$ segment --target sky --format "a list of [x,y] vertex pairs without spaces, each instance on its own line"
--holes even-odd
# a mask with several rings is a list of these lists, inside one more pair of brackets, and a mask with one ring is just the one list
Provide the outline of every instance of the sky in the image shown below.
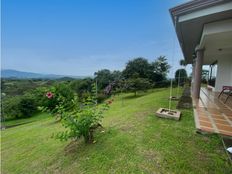
[[143,57],[147,59],[151,62],[161,55],[166,56],[170,65],[173,66],[168,76],[173,76],[176,69],[180,68],[179,61],[183,56],[177,39],[172,21],[168,10],[173,7],[187,1],[185,0],[3,0],[1,5],[2,11],[1,15],[2,21],[2,53],[2,69],[14,69],[22,71],[50,74],[85,76],[91,76],[100,69],[123,70],[128,60],[138,57]]

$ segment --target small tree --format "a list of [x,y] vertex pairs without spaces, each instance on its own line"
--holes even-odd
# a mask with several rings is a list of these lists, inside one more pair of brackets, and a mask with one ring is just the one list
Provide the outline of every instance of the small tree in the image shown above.
[[182,86],[184,85],[185,81],[185,80],[187,77],[187,73],[185,69],[178,69],[175,73],[175,80],[177,84],[179,80],[179,85]]
[[111,74],[113,81],[119,81],[120,80],[122,75],[121,71],[118,71],[116,70],[111,73]]
[[149,81],[147,80],[149,79],[141,78],[133,78],[129,79],[124,82],[125,84],[124,86],[126,91],[129,91],[134,92],[135,97],[136,96],[138,91],[145,91],[151,87],[151,85]]
[[110,70],[106,69],[102,69],[104,70],[99,70],[99,71],[95,73],[95,80],[97,80],[98,88],[99,90],[104,89],[112,80],[113,82],[113,78]]
[[136,77],[136,78],[140,78],[147,79],[152,82],[155,83],[159,84],[166,80],[166,77],[168,72],[170,68],[170,65],[169,65],[165,56],[160,56],[153,62],[149,63],[147,59],[141,57],[133,59],[128,62],[125,69],[123,70],[122,75],[125,79],[132,79]]
[[137,73],[137,77],[142,78],[149,78],[151,71],[151,67],[147,59],[140,57],[129,61],[126,65],[126,67],[123,71],[122,73],[124,78],[128,79],[133,77],[135,73],[136,75]]
[[[179,62],[180,66],[183,66],[186,71],[186,67],[188,63],[187,62],[185,59],[181,59]],[[186,80],[189,80],[187,79],[188,78],[184,79],[184,83],[186,83]]]

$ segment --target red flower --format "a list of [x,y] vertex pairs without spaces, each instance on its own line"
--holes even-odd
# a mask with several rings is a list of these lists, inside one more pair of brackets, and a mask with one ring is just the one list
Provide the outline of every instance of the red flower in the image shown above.
[[47,92],[46,95],[47,98],[49,99],[53,97],[53,96],[52,92]]

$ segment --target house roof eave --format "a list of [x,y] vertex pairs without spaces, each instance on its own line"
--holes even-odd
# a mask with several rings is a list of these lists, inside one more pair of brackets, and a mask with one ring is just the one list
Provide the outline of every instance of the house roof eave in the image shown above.
[[192,57],[189,57],[189,52],[187,55],[184,44],[184,39],[182,33],[181,24],[182,23],[177,21],[179,21],[179,17],[188,14],[190,14],[196,11],[207,8],[217,5],[225,3],[231,1],[229,0],[194,0],[187,2],[177,6],[170,9],[169,10],[177,36],[181,48],[185,59],[187,62],[188,63],[192,63]]

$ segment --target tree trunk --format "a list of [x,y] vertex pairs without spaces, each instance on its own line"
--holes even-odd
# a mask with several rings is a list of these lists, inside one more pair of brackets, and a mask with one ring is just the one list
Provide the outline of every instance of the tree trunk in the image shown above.
[[89,130],[88,134],[86,134],[88,135],[84,137],[86,145],[87,144],[92,144],[94,140],[93,134],[93,130]]
[[99,127],[103,128],[101,124],[99,123],[96,124],[91,126],[87,134],[86,135],[85,137],[84,135],[85,142],[86,144],[90,144],[94,142],[94,138],[93,134],[96,128],[97,129]]

